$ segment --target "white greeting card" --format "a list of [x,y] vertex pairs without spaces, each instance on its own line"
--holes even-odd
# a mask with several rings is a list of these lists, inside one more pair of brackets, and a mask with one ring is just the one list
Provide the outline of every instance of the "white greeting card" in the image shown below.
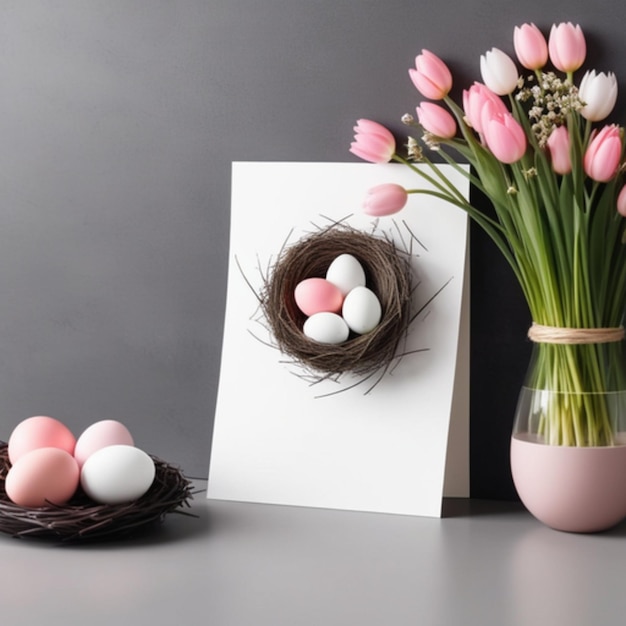
[[[229,273],[221,368],[209,472],[208,497],[214,499],[440,517],[443,496],[469,496],[468,379],[467,217],[463,211],[428,195],[412,194],[404,211],[377,221],[360,211],[365,191],[378,183],[395,182],[410,188],[424,188],[423,180],[404,166],[395,164],[339,163],[262,163],[238,162],[233,164]],[[403,351],[409,352],[372,388],[366,383],[348,389],[354,381],[346,376],[340,381],[310,385],[271,343],[266,326],[259,319],[257,294],[283,246],[337,220],[368,232],[384,232],[405,249],[411,240],[412,264],[416,279],[414,310],[420,312],[411,325]],[[444,164],[440,169],[466,197],[469,191],[466,177]]]

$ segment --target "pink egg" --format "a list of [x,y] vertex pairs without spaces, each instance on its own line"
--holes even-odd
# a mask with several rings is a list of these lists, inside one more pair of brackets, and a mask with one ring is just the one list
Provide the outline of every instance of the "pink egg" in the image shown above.
[[33,450],[21,456],[6,474],[5,487],[6,494],[16,505],[24,507],[43,507],[51,504],[63,505],[75,494],[80,478],[80,472],[76,460],[66,451],[59,448],[45,447]]
[[132,435],[126,427],[121,422],[114,420],[102,420],[91,425],[81,434],[77,440],[74,452],[74,457],[81,468],[89,456],[102,448],[114,445],[125,445],[134,446],[134,441]]
[[335,285],[323,278],[309,278],[300,282],[296,287],[294,293],[295,301],[298,307],[305,315],[310,316],[319,312],[329,312],[338,313],[341,309],[343,301],[343,295],[340,289]]
[[60,421],[48,416],[36,416],[25,419],[16,426],[9,437],[8,446],[9,461],[14,464],[23,455],[35,449],[49,447],[59,448],[73,455],[76,439],[70,430]]

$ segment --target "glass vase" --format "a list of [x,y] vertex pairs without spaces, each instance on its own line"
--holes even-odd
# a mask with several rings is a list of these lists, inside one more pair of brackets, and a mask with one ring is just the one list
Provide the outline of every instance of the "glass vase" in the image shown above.
[[511,469],[514,483],[521,500],[532,514],[547,525],[560,530],[576,532],[594,532],[608,529],[626,518],[626,366],[623,340],[604,343],[563,344],[535,343],[526,378],[518,399],[511,442]]

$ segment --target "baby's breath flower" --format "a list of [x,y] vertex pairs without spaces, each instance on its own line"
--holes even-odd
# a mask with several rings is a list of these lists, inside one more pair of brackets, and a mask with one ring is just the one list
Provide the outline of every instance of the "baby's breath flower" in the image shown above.
[[[567,115],[573,111],[579,111],[584,104],[580,100],[577,87],[573,85],[566,79],[562,79],[553,72],[541,73],[538,84],[522,87],[518,95],[518,101],[523,102],[528,102],[528,115],[532,131],[540,147],[544,147],[552,131],[557,127],[565,124]],[[532,82],[535,78],[529,75],[526,82]]]
[[429,132],[425,132],[423,136],[422,135],[422,140],[426,146],[427,146],[432,150],[436,151],[440,149],[440,142],[436,136]]
[[415,138],[409,136],[406,145],[408,157],[413,160],[418,161],[422,160],[423,156],[422,149],[419,144]]

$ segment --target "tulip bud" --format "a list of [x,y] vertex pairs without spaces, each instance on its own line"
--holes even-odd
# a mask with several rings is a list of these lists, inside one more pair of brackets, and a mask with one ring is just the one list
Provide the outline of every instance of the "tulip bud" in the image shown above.
[[413,83],[417,89],[424,97],[435,100],[443,99],[449,92],[452,86],[452,76],[448,68],[440,58],[427,50],[422,50],[422,53],[416,57],[415,62],[416,68],[409,69],[409,74]]
[[555,173],[562,175],[570,173],[572,169],[570,150],[570,141],[568,129],[565,126],[555,127],[548,138],[546,145],[551,159],[552,167]]
[[368,190],[367,195],[363,203],[363,209],[366,214],[378,217],[391,215],[400,211],[406,204],[408,197],[406,189],[399,185],[394,183],[385,183],[376,186]]
[[586,55],[586,43],[583,32],[579,25],[574,26],[571,22],[552,25],[548,43],[549,51],[549,55],[553,65],[560,71],[569,73],[575,71],[581,67],[584,62]]
[[374,163],[385,163],[390,161],[395,153],[395,139],[389,130],[377,122],[365,119],[360,119],[354,128],[355,134],[355,141],[351,143],[350,152],[367,161]]
[[521,159],[525,153],[526,149],[526,137],[523,129],[510,113],[505,114],[497,113],[490,116],[483,115],[483,132],[486,143],[489,149],[499,161],[507,164],[511,164]]
[[449,139],[455,136],[457,128],[455,119],[446,109],[434,103],[428,102],[424,102],[416,108],[416,111],[420,125],[428,132],[437,137]]
[[542,68],[546,63],[548,59],[548,46],[544,36],[540,30],[532,23],[514,27],[514,46],[517,57],[522,66],[530,70],[537,70]]
[[505,114],[509,112],[506,106],[499,96],[489,89],[482,83],[475,82],[469,89],[463,91],[463,107],[465,115],[470,126],[478,133],[482,133],[482,112],[486,103],[491,103],[493,113],[500,113]]
[[617,198],[617,209],[618,213],[624,217],[626,217],[626,185],[622,187],[622,188]]
[[617,125],[610,125],[602,128],[598,133],[594,135],[588,146],[583,159],[583,165],[585,173],[592,179],[598,182],[607,182],[615,176],[619,168],[622,151],[622,142],[620,130]]
[[617,81],[614,73],[610,72],[607,74],[601,73],[596,75],[595,69],[585,73],[580,84],[579,91],[579,97],[584,105],[580,112],[583,117],[590,121],[599,121],[605,119],[611,112],[615,105],[617,97]]
[[490,90],[499,95],[507,95],[512,93],[517,86],[519,78],[519,74],[516,66],[513,60],[504,52],[496,48],[493,48],[485,54],[481,56],[480,63],[481,73],[483,81]]

